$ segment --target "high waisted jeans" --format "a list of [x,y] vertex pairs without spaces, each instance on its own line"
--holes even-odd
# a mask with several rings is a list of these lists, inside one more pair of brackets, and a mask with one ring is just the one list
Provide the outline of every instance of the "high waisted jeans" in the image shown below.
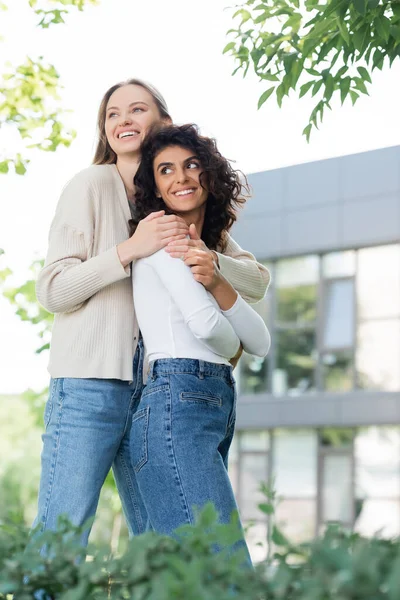
[[[81,525],[96,512],[101,488],[109,471],[112,466],[130,532],[136,534],[144,532],[149,521],[140,495],[130,458],[131,430],[132,419],[139,403],[142,387],[143,346],[141,339],[133,362],[133,383],[116,380],[98,379],[58,378],[51,381],[48,401],[45,408],[45,432],[43,436],[42,467],[36,525],[41,524],[41,529],[55,529],[59,515],[66,514],[74,524]],[[85,531],[81,542],[87,543],[89,531]]]
[[234,431],[235,419],[235,386],[231,367],[192,359],[160,359],[150,364],[148,380],[143,392],[139,407],[133,418],[131,439],[132,459],[139,487],[152,527],[158,532],[170,535],[181,525],[194,523],[196,510],[201,508],[208,502],[212,502],[218,511],[220,522],[227,523],[237,507],[227,471],[228,453]]

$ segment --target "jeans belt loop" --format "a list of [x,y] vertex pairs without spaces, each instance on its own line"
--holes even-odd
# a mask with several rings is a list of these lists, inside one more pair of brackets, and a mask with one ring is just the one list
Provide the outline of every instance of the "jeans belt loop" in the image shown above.
[[204,362],[203,360],[199,360],[199,379],[204,379],[204,373],[205,371],[204,366]]
[[148,371],[148,377],[152,380],[150,381],[154,381],[155,377],[154,372],[154,367],[155,361],[153,361],[149,364]]

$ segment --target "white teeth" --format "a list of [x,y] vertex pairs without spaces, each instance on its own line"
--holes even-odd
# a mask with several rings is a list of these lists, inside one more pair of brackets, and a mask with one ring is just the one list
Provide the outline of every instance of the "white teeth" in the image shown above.
[[193,193],[194,190],[192,189],[189,189],[185,190],[179,191],[174,194],[177,196],[182,196],[187,195],[191,193]]
[[119,139],[121,139],[125,137],[129,137],[138,135],[138,132],[134,131],[127,131],[120,134],[118,135]]

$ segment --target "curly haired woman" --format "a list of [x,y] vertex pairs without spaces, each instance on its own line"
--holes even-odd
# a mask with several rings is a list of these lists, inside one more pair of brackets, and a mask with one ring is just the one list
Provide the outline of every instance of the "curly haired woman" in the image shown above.
[[[216,506],[221,522],[228,522],[237,508],[227,471],[227,460],[235,423],[235,387],[230,360],[242,345],[246,352],[262,357],[268,352],[270,340],[268,331],[262,319],[238,294],[216,267],[211,278],[206,276],[207,269],[203,269],[201,252],[205,262],[207,252],[196,248],[183,255],[181,261],[173,259],[164,249],[136,261],[133,267],[133,289],[136,314],[146,350],[149,366],[147,382],[142,394],[138,410],[133,418],[131,437],[132,461],[137,474],[137,481],[152,527],[159,532],[170,534],[180,525],[194,522],[195,510],[210,501]],[[181,217],[190,228],[195,228],[210,251],[224,252],[227,242],[227,233],[236,219],[236,208],[245,202],[238,174],[220,154],[213,139],[200,136],[195,125],[171,126],[154,129],[145,138],[142,148],[142,161],[135,178],[136,200],[133,228],[150,213],[161,210]]]

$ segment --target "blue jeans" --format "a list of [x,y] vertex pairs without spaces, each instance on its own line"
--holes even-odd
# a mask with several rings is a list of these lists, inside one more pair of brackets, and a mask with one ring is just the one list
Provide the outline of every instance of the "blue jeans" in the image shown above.
[[[134,470],[130,458],[130,442],[132,418],[138,406],[142,389],[143,345],[140,339],[133,363],[133,383],[118,380],[96,379],[61,378],[51,380],[49,395],[44,414],[45,430],[43,437],[42,466],[37,515],[34,525],[41,525],[40,530],[56,529],[58,516],[65,513],[75,525],[81,525],[96,512],[101,488],[109,471],[112,467],[131,535],[142,533],[148,528],[148,518],[138,488]],[[82,536],[82,543],[87,544],[89,530]]]
[[[160,359],[150,364],[148,380],[143,392],[139,407],[133,418],[131,439],[132,459],[140,491],[147,510],[152,527],[158,532],[170,535],[181,525],[194,523],[197,509],[201,509],[207,502],[212,502],[218,511],[220,523],[229,523],[232,512],[238,510],[227,471],[228,454],[235,426],[235,386],[231,367],[192,359]],[[241,543],[245,546],[244,537]]]

